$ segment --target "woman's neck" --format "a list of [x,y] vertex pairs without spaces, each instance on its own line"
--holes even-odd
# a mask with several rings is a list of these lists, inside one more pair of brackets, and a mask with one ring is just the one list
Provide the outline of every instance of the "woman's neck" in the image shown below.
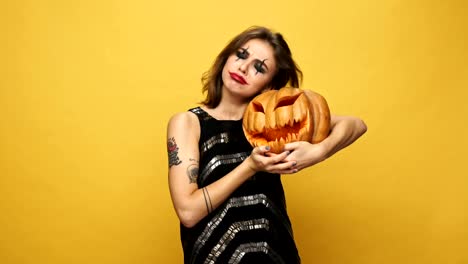
[[247,102],[240,101],[226,96],[223,96],[218,106],[209,110],[209,113],[217,119],[222,120],[238,120],[242,119],[245,110],[248,104],[248,100]]

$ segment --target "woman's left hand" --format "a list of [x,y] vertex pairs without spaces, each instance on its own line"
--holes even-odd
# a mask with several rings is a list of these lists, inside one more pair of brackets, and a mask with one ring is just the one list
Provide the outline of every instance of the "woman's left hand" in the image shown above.
[[295,172],[318,163],[326,159],[327,158],[326,153],[327,155],[326,149],[320,144],[312,144],[306,141],[297,141],[299,142],[294,142],[286,144],[284,148],[285,151],[289,151],[290,153],[282,162],[295,161],[296,163],[294,167]]
[[[324,147],[320,144],[312,144],[306,141],[299,141],[285,144],[284,151],[288,151],[290,153],[280,163],[293,162],[293,166],[288,171],[284,171],[280,174],[289,174],[298,172],[300,170],[318,163],[326,159],[326,152]],[[271,156],[269,157],[280,155],[268,152],[264,155]]]
[[288,162],[295,161],[295,166],[291,168],[293,173],[323,161],[342,149],[350,145],[367,131],[367,127],[361,119],[349,116],[339,116],[331,115],[331,131],[327,138],[320,142],[313,144],[306,141],[293,142],[285,145],[284,151],[288,151],[291,153],[281,162]]

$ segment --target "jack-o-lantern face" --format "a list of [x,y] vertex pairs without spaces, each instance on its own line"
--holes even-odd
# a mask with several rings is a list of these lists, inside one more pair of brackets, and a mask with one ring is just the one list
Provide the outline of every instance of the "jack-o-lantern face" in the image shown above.
[[243,118],[243,127],[245,136],[252,146],[270,146],[271,152],[276,153],[282,152],[285,144],[290,142],[299,141],[307,141],[312,143],[316,143],[321,141],[328,136],[330,125],[330,114],[328,106],[324,98],[320,95],[309,90],[302,90],[298,88],[285,87],[279,90],[271,90],[263,93],[255,97],[248,105]]

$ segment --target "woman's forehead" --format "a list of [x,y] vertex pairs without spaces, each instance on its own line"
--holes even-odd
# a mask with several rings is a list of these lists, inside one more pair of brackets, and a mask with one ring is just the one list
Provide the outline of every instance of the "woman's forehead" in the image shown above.
[[267,64],[269,64],[272,66],[276,64],[273,47],[266,41],[261,39],[251,39],[246,42],[240,47],[248,52],[249,56],[252,56],[257,59],[262,60],[260,61],[266,60]]
[[240,46],[244,49],[247,49],[250,55],[260,55],[267,56],[271,57],[274,56],[274,52],[273,48],[267,41],[260,39],[250,39],[242,45]]

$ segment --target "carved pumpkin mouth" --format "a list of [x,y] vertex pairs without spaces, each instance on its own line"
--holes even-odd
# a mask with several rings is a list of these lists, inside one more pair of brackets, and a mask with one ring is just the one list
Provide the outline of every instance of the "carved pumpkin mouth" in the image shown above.
[[308,123],[307,118],[297,122],[292,120],[287,124],[281,127],[273,128],[265,128],[262,132],[258,133],[252,135],[252,140],[257,141],[261,141],[265,140],[269,143],[278,142],[283,145],[287,142],[291,142],[300,140],[300,135],[309,132],[307,131]]
[[[269,145],[273,144],[274,145],[283,145],[288,142],[291,142],[300,140],[302,134],[307,133],[308,121],[308,114],[300,116],[295,118],[291,116],[290,111],[286,111],[288,112],[287,118],[278,118],[275,123],[274,127],[269,127],[271,124],[271,122],[267,122],[266,127],[258,134],[253,137],[262,138],[267,141]],[[279,98],[276,104],[272,110],[275,114],[278,110],[278,113],[284,112],[284,108],[291,108],[295,104],[298,99],[303,93],[303,92]],[[263,106],[255,103],[254,106],[259,112],[263,112]]]

